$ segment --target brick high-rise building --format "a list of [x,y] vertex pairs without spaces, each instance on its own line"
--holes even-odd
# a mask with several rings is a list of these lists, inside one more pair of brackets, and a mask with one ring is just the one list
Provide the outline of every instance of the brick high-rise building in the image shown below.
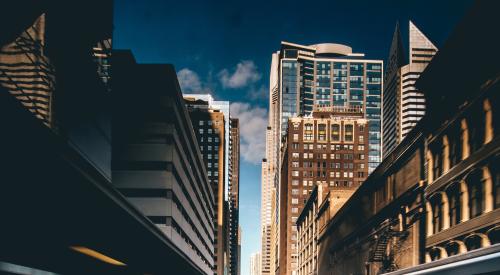
[[366,178],[368,174],[368,148],[369,124],[363,113],[361,108],[333,107],[320,108],[310,116],[290,118],[288,122],[288,131],[282,155],[281,170],[281,186],[279,192],[279,256],[277,274],[297,274],[298,264],[298,240],[296,222],[310,194],[316,185],[321,185],[326,190],[355,190]]

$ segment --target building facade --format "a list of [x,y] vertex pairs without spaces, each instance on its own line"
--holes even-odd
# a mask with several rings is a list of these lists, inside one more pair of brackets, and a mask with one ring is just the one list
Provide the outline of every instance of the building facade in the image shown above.
[[226,206],[227,201],[224,199],[225,183],[224,173],[225,163],[225,156],[228,152],[225,149],[225,124],[227,119],[222,111],[210,104],[211,102],[184,96],[185,101],[196,136],[200,151],[202,154],[204,163],[207,173],[208,179],[214,194],[215,202],[216,214],[213,218],[214,227],[215,245],[215,261],[214,274],[224,274],[227,267],[227,260],[226,258],[229,253],[227,245],[228,237],[228,230],[227,226],[229,221],[228,210]]
[[[499,256],[500,200],[498,196],[500,192],[498,161],[500,154],[500,145],[497,131],[500,126],[498,107],[500,103],[499,90],[500,68],[497,61],[499,55],[494,45],[498,44],[498,37],[489,36],[499,21],[495,11],[498,3],[476,2],[416,82],[416,87],[425,92],[426,114],[400,144],[386,156],[381,164],[332,219],[325,231],[317,240],[321,245],[318,261],[318,274],[389,274],[394,275],[419,273],[434,274],[495,274],[500,271]],[[478,53],[464,59],[462,54],[467,51]],[[477,69],[472,71],[463,71],[463,67]],[[462,66],[455,66],[458,59]]]
[[239,119],[235,118],[230,118],[230,148],[229,182],[230,218],[229,216],[230,230],[229,235],[230,241],[230,273],[233,275],[238,275],[240,272],[240,243],[239,208],[239,186],[240,164],[240,138]]
[[425,98],[422,92],[416,89],[415,83],[416,81],[437,52],[437,47],[416,27],[412,21],[409,21],[409,58],[404,58],[405,53],[398,23],[397,22],[388,59],[388,63],[384,80],[385,84],[384,90],[383,139],[383,148],[384,156],[397,146],[425,114]]
[[[213,220],[217,213],[216,201],[213,190],[192,123],[178,84],[174,68],[168,65],[154,64],[137,64],[130,52],[113,52],[114,67],[112,80],[114,100],[113,117],[113,185],[145,216],[156,225],[163,235],[173,242],[177,250],[197,267],[201,274],[213,274],[216,266],[215,259],[216,228]],[[137,97],[137,91],[141,91],[141,97]]]
[[261,262],[261,256],[259,252],[255,252],[257,253],[252,253],[250,259],[250,275],[258,275],[262,274],[261,271],[261,265],[260,260]]
[[322,243],[318,243],[318,235],[322,234],[327,225],[335,214],[351,196],[356,189],[350,188],[337,188],[328,190],[321,185],[317,185],[313,190],[299,216],[297,221],[298,243],[298,275],[313,274],[318,274],[318,261],[319,247]]
[[296,223],[301,212],[315,186],[320,185],[326,190],[335,190],[340,189],[355,190],[364,180],[368,176],[369,132],[369,125],[360,108],[332,107],[323,107],[309,116],[289,118],[284,158],[281,164],[282,172],[279,202],[280,214],[278,221],[280,232],[278,249],[279,253],[279,274],[297,274],[299,254],[298,245],[299,241]]

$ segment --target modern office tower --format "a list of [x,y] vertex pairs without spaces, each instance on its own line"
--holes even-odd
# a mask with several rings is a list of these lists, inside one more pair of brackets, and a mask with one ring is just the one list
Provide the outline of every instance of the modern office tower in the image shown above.
[[235,118],[230,118],[230,137],[229,141],[230,145],[229,148],[230,159],[229,172],[229,206],[230,213],[229,222],[230,230],[229,234],[230,246],[230,274],[234,275],[238,275],[240,271],[240,239],[239,234],[240,230],[239,223],[239,185],[240,163],[240,138],[239,119]]
[[369,154],[368,159],[370,173],[380,163],[382,150],[381,126],[382,74],[383,61],[364,59],[364,54],[353,53],[351,47],[339,44],[328,43],[306,46],[282,41],[277,67],[274,63],[271,69],[279,72],[270,72],[279,75],[277,96],[271,90],[272,96],[277,97],[277,105],[279,110],[274,118],[279,124],[275,127],[280,127],[279,131],[283,137],[286,133],[288,118],[296,116],[310,115],[317,107],[354,107],[358,106],[369,121]]
[[[270,76],[269,118],[266,130],[266,148],[265,157],[262,161],[261,188],[261,254],[262,274],[274,274],[274,270],[271,269],[271,252],[272,216],[279,217],[278,208],[272,206],[273,196],[272,190],[275,190],[274,196],[277,197],[278,172],[278,154],[280,143],[278,128],[279,122],[279,109],[278,102],[279,84],[278,69],[279,57],[277,53],[272,54],[272,60]],[[273,209],[276,213],[272,213]]]
[[214,274],[225,274],[227,260],[226,258],[229,253],[227,244],[228,238],[227,234],[228,210],[225,205],[227,201],[224,198],[225,185],[224,170],[226,166],[225,155],[229,153],[226,150],[225,126],[228,119],[220,109],[212,105],[211,97],[206,101],[185,95],[184,97],[199,146],[200,151],[202,154],[209,181],[212,187],[215,199],[216,215],[213,217],[215,226],[215,259]]
[[257,252],[251,254],[250,263],[250,275],[260,275],[262,274],[261,269],[261,256],[259,252]]
[[[216,172],[222,175],[220,162],[211,162],[213,166],[218,165],[218,169],[206,170],[207,160],[212,160],[222,155],[224,129],[222,121],[223,117],[222,113],[206,113],[202,126],[195,132],[179,86],[173,66],[158,64],[136,64],[131,52],[113,52],[113,73],[112,77],[113,97],[113,185],[148,218],[157,225],[158,229],[172,242],[179,254],[183,255],[201,274],[213,274],[213,270],[216,265],[214,252],[219,253],[215,248],[217,230],[214,225],[213,220],[217,213],[216,201],[212,188],[217,182],[213,180]],[[211,150],[204,148],[203,154],[208,157],[203,158],[197,138],[211,131],[212,145],[216,137],[221,143],[216,150],[213,144]],[[208,125],[208,121],[212,121],[212,125]],[[140,97],[136,95],[141,90]],[[212,173],[209,178],[208,170]],[[222,205],[218,203],[219,210]],[[210,159],[207,154],[212,154]],[[203,133],[198,132],[203,129]]]
[[279,249],[279,274],[297,274],[298,266],[298,236],[296,222],[308,198],[315,186],[320,185],[326,190],[355,190],[368,177],[369,131],[369,120],[364,117],[362,106],[346,107],[319,107],[311,115],[289,118],[286,140],[286,144],[283,148],[283,154],[279,203],[280,212],[279,221],[280,234]]
[[385,77],[383,112],[383,146],[384,156],[394,149],[425,114],[425,101],[423,93],[415,88],[416,81],[437,52],[437,47],[409,20],[409,58],[406,59],[398,22],[396,26],[389,54]]

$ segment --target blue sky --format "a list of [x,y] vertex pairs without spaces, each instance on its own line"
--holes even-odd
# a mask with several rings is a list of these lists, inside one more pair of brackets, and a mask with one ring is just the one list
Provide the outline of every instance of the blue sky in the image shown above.
[[363,52],[370,59],[383,59],[387,57],[396,21],[400,21],[403,39],[407,39],[408,19],[412,20],[439,48],[471,3],[471,0],[449,1],[416,0],[358,1],[235,1],[193,1],[115,0],[114,29],[114,47],[118,49],[131,49],[140,63],[167,63],[174,64],[184,92],[209,92],[218,100],[228,100],[232,102],[232,114],[240,117],[241,123],[242,144],[240,192],[240,222],[243,229],[242,266],[241,274],[248,275],[250,254],[260,249],[260,161],[264,153],[264,135],[267,119],[269,72],[271,53],[279,49],[281,40],[307,45],[324,42],[340,43],[350,45],[354,52]]

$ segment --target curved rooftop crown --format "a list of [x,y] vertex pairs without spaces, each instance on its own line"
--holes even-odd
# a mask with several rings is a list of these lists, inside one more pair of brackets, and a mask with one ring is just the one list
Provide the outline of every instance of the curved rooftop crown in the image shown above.
[[309,47],[316,49],[316,54],[319,55],[336,55],[347,56],[352,54],[352,48],[348,46],[342,44],[330,43],[322,43],[320,44],[310,45]]

